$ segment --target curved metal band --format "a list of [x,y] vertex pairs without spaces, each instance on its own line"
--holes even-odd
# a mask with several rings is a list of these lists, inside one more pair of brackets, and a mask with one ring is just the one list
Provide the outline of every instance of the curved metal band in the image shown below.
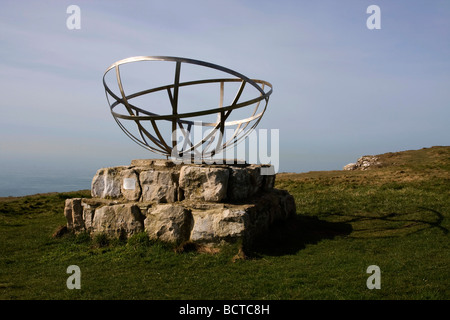
[[[176,142],[172,140],[172,148],[165,142],[156,124],[156,120],[164,120],[172,122],[172,131],[180,130],[186,139],[185,146],[190,145],[178,154],[199,155],[197,148],[207,143],[206,150],[210,147],[218,131],[223,135],[225,127],[237,125],[232,137],[223,143],[218,139],[216,148],[208,153],[204,152],[200,153],[200,157],[209,157],[237,143],[246,137],[256,126],[260,121],[267,107],[269,97],[273,91],[272,85],[267,81],[249,78],[233,70],[214,64],[198,60],[177,57],[161,56],[138,56],[117,61],[107,68],[103,76],[103,84],[112,115],[119,126],[131,139],[143,147],[153,152],[171,157]],[[140,61],[171,61],[176,63],[174,83],[126,95],[123,88],[119,67],[124,64]],[[195,112],[178,113],[178,92],[181,87],[212,83],[220,83],[220,100],[219,107]],[[131,104],[128,100],[159,91],[167,91],[172,108],[172,114],[159,115]],[[182,63],[192,64],[214,69],[230,74],[237,78],[222,78],[180,82],[180,71]],[[227,106],[223,106],[223,96],[224,84],[228,82],[240,82],[241,84],[232,103]],[[188,137],[192,126],[199,125],[213,128],[212,132],[199,142],[191,142]],[[240,120],[226,121],[233,110],[245,107],[253,104],[257,104],[251,116]],[[119,88],[120,95],[115,94],[108,86],[106,82],[106,74],[114,68]],[[238,102],[247,83],[260,92],[258,97],[242,102]],[[133,135],[118,119],[135,121],[142,140]],[[206,116],[213,114],[218,114],[217,122],[202,122],[187,120],[187,118]],[[150,121],[156,136],[152,135],[141,123],[141,121]],[[122,114],[114,110],[118,105],[123,105],[128,114]],[[257,113],[260,103],[263,99],[265,103],[262,111]],[[110,104],[109,96],[116,101]],[[247,127],[251,121],[255,121],[248,129]],[[154,146],[149,145],[147,139],[152,142]],[[264,87],[270,88],[266,93]]]

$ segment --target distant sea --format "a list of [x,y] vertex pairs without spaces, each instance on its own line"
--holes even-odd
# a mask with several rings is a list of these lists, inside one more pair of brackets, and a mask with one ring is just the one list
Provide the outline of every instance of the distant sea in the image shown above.
[[0,197],[33,195],[31,194],[54,192],[64,192],[81,190],[86,189],[90,189],[92,179],[95,173],[81,173],[48,172],[41,170],[38,171],[28,170],[25,172],[16,171],[8,172],[0,171]]

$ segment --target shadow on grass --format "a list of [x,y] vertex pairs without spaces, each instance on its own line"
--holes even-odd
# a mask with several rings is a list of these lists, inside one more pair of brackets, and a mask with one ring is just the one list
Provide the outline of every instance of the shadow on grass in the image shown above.
[[332,239],[338,236],[344,236],[348,235],[352,232],[352,228],[351,224],[342,222],[330,222],[322,220],[315,216],[298,215],[286,222],[274,223],[265,237],[258,240],[253,246],[250,255],[257,258],[261,255],[267,255],[278,256],[290,254],[294,254],[303,249],[309,244],[316,244],[325,239]]
[[431,229],[435,228],[439,230],[446,236],[450,231],[442,225],[444,217],[441,213],[434,209],[423,207],[418,207],[418,211],[401,213],[389,213],[381,215],[361,214],[347,214],[333,213],[328,215],[333,216],[337,216],[342,219],[341,221],[345,223],[352,223],[354,231],[352,235],[353,238],[383,238],[411,235],[411,234],[418,233],[427,229]]
[[423,231],[427,229],[436,229],[441,231],[445,236],[449,233],[448,229],[442,225],[444,217],[441,213],[433,209],[418,206],[417,211],[408,213],[389,213],[380,215],[370,214],[355,214],[333,213],[322,214],[328,217],[338,217],[340,221],[336,222],[321,220],[318,216],[298,215],[286,222],[277,223],[273,225],[265,237],[259,239],[249,251],[248,255],[257,258],[263,255],[282,256],[280,255],[294,254],[303,249],[310,244],[316,244],[325,239],[332,239],[339,236],[345,236],[353,238],[389,238],[409,235]]

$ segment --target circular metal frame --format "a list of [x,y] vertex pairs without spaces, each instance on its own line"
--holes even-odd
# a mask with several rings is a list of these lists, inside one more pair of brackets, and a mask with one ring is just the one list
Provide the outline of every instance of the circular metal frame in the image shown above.
[[[185,58],[162,56],[137,56],[117,61],[107,68],[103,76],[103,84],[112,115],[119,126],[133,141],[150,151],[169,157],[183,158],[187,157],[204,159],[209,158],[242,141],[258,124],[267,108],[269,97],[272,93],[272,85],[267,81],[252,79],[230,69],[207,62]],[[126,95],[123,88],[119,67],[124,64],[142,61],[166,61],[175,63],[175,74],[173,84],[152,88]],[[178,113],[178,100],[180,88],[208,83],[218,83],[220,87],[220,93],[218,107],[207,110],[183,113]],[[166,91],[172,108],[171,114],[157,114],[132,104],[130,100],[137,97],[153,93],[160,91]],[[180,82],[181,67],[182,63],[197,65],[218,70],[233,76],[233,78],[222,78]],[[231,104],[223,107],[224,93],[224,85],[229,82],[240,82],[239,88]],[[232,111],[252,105],[256,105],[250,116],[244,119],[232,121],[227,121]],[[161,134],[157,125],[157,121],[169,121],[172,125],[172,143],[167,143]],[[209,134],[198,141],[191,141],[191,131],[196,126],[208,127],[213,128]],[[246,101],[238,102],[247,84],[251,85],[259,92],[259,96]],[[114,93],[106,83],[106,75],[114,69],[119,90],[118,94]],[[206,122],[196,121],[194,117],[217,114],[217,122]],[[128,130],[121,121],[135,121],[139,137]],[[181,133],[184,138],[184,144],[182,149],[178,151],[176,139],[177,132]],[[225,140],[224,130],[230,127],[235,127],[233,135]],[[147,130],[141,122],[150,122],[154,132],[153,134]],[[119,113],[114,109],[120,105],[124,106],[127,113]],[[262,100],[264,105],[258,113]],[[215,148],[212,144],[216,140]],[[111,97],[114,101],[110,102]]]

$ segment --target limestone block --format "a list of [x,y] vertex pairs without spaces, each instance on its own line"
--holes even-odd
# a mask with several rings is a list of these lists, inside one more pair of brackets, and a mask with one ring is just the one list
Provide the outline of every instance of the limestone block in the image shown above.
[[286,220],[292,217],[296,214],[296,207],[294,198],[285,190],[274,189],[269,192],[263,194],[258,200],[256,211],[251,214],[251,224],[253,224],[255,229],[264,229],[274,222],[281,220]]
[[153,164],[155,160],[156,159],[135,159],[131,161],[131,166],[142,167],[151,167]]
[[223,206],[215,207],[213,205],[211,209],[192,210],[193,226],[190,237],[190,240],[196,242],[211,242],[217,240],[215,239],[214,224],[215,216],[220,214],[223,209]]
[[75,231],[79,231],[84,230],[85,227],[83,218],[83,214],[82,199],[80,198],[75,198],[71,199],[66,199],[65,204],[64,214],[66,218],[67,222],[67,226],[68,230]]
[[159,202],[171,203],[177,201],[178,183],[178,175],[168,170],[150,170],[146,171],[143,171],[140,173],[139,178],[142,190],[142,195],[141,199],[145,202]]
[[155,159],[153,163],[154,166],[157,167],[171,167],[175,166],[175,163],[173,161],[164,159]]
[[262,168],[258,166],[252,165],[253,166],[249,166],[247,170],[249,171],[250,176],[250,180],[252,187],[251,191],[252,195],[255,194],[260,191],[263,190],[264,186],[265,178],[261,173]]
[[92,224],[95,213],[97,206],[86,203],[86,201],[82,201],[83,213],[83,218],[85,226],[85,230],[89,232],[93,230],[93,226]]
[[184,198],[188,200],[215,202],[219,202],[227,198],[228,181],[229,175],[229,170],[225,168],[220,168],[196,166],[182,166],[180,172],[180,176],[179,181],[180,187],[184,192]]
[[90,198],[83,198],[81,202],[82,210],[82,218],[84,222],[84,230],[90,232],[92,232],[94,227],[93,225],[93,221],[95,214],[95,210],[100,207],[102,206],[111,205],[117,204],[117,201],[114,201],[96,198],[88,199]]
[[175,166],[175,164],[172,160],[160,159],[135,159],[131,161],[131,166],[138,167],[144,167],[148,168],[159,167],[167,167],[167,168]]
[[127,167],[113,167],[111,168],[103,168],[98,170],[92,181],[91,187],[91,191],[92,197],[107,199],[121,198],[121,179],[120,174],[122,170]]
[[110,236],[117,237],[124,235],[128,237],[136,233],[144,231],[144,222],[143,224],[144,217],[142,216],[138,206],[130,203],[131,204],[120,204],[103,206],[95,210],[94,216],[92,222],[92,228],[94,232],[105,233]]
[[247,211],[250,206],[246,205],[239,206],[235,206],[232,208],[228,208],[223,205],[217,205],[211,204],[209,208],[195,209],[192,210],[193,225],[190,237],[191,241],[209,243],[214,242],[218,242],[222,240],[229,241],[243,236],[246,231],[246,227],[248,223],[248,216]]
[[150,239],[159,239],[163,241],[170,242],[180,243],[188,240],[192,221],[190,210],[181,205],[173,204],[159,204],[147,211],[146,219],[144,221],[145,230],[149,236]]
[[141,187],[139,181],[139,176],[134,169],[126,169],[121,171],[120,175],[121,181],[121,193],[126,200],[135,201],[139,200],[141,193]]
[[249,198],[256,194],[263,186],[264,177],[260,175],[260,168],[256,166],[251,166],[249,167],[232,167],[232,169],[229,177],[228,190],[228,196],[230,200],[240,200]]
[[231,239],[240,237],[244,236],[244,231],[245,233],[248,217],[245,206],[244,208],[228,209],[224,210],[217,218],[214,226],[215,234],[218,238],[223,239]]
[[67,221],[67,226],[68,230],[72,230],[73,228],[73,217],[72,210],[73,212],[72,205],[74,199],[67,199],[65,200],[64,215]]

